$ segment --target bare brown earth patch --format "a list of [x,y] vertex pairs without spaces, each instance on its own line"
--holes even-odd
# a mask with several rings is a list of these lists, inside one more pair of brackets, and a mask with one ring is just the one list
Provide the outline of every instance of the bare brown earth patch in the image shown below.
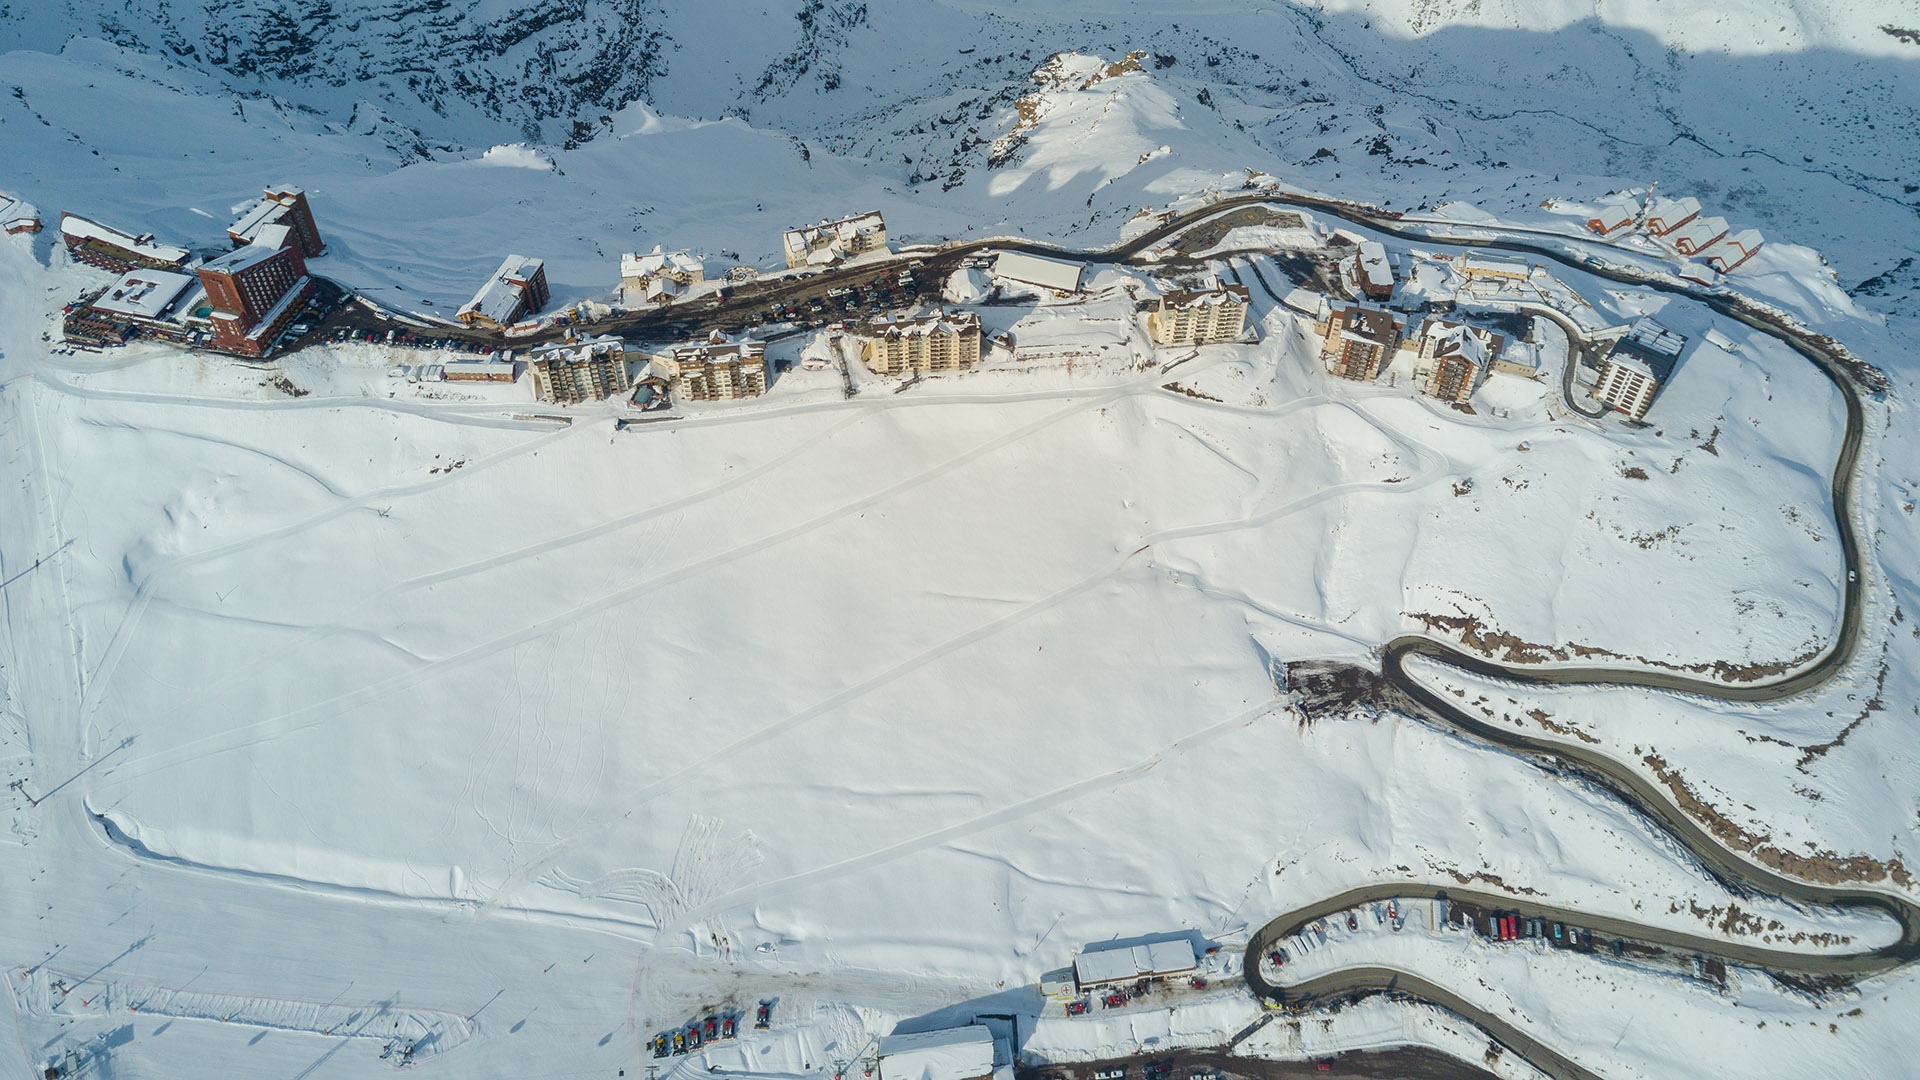
[[1430,632],[1438,631],[1490,659],[1511,664],[1541,664],[1591,659],[1628,662],[1649,668],[1681,673],[1706,675],[1730,684],[1757,681],[1787,673],[1816,658],[1822,650],[1816,646],[1796,657],[1774,662],[1736,664],[1721,660],[1688,664],[1677,664],[1576,643],[1552,646],[1529,642],[1509,632],[1488,628],[1478,616],[1423,613],[1408,614]]

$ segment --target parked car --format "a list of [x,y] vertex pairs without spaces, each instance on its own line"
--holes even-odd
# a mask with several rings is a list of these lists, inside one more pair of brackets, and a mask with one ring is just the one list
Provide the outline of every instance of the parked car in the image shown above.
[[1270,962],[1275,968],[1283,967],[1286,959],[1284,951],[1280,949],[1275,949],[1268,954],[1268,958]]
[[687,1052],[686,1038],[684,1033],[676,1031],[673,1035],[672,1040],[672,1052],[676,1055],[680,1055]]
[[1356,931],[1360,928],[1356,913],[1350,910],[1347,914],[1347,924],[1350,931]]

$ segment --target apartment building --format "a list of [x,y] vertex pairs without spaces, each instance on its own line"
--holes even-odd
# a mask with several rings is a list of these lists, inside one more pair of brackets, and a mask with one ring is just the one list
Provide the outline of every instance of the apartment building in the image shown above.
[[926,374],[970,368],[979,362],[981,353],[982,329],[979,315],[969,312],[946,313],[937,310],[930,315],[914,318],[874,319],[863,331],[862,359],[870,369],[881,375]]
[[[574,343],[556,343],[533,347],[529,354],[528,372],[536,400],[554,404],[571,405],[604,399],[628,390],[633,384],[628,369],[625,343],[617,337],[607,336]],[[507,364],[508,376],[512,365]]]
[[621,260],[623,295],[628,304],[667,302],[690,287],[704,282],[704,266],[702,260],[683,252],[665,252],[657,245],[650,254],[624,253]]
[[658,372],[671,380],[674,395],[681,400],[704,401],[740,399],[764,394],[767,388],[765,343],[745,338],[732,341],[719,331],[713,331],[706,341],[675,347],[652,357]]
[[1594,395],[1601,403],[1636,420],[1642,419],[1659,390],[1669,379],[1686,341],[1683,336],[1665,329],[1648,317],[1636,321],[1603,362],[1601,373]]
[[787,268],[809,265],[827,265],[886,247],[886,232],[881,213],[874,211],[850,216],[836,220],[823,220],[817,224],[787,230],[783,235],[783,251]]
[[1148,329],[1153,341],[1160,346],[1215,343],[1240,339],[1245,329],[1245,315],[1250,297],[1248,288],[1236,283],[1207,289],[1175,291],[1160,297],[1157,308],[1148,316]]
[[63,212],[61,216],[61,234],[68,252],[76,260],[120,274],[139,269],[178,271],[183,269],[191,254],[186,249],[156,243],[153,234],[129,234],[80,216]]
[[262,357],[315,291],[315,283],[307,273],[303,255],[289,237],[290,230],[284,224],[264,227],[253,242],[200,266],[196,272],[210,302],[211,348],[248,357]]
[[325,249],[305,194],[301,189],[282,185],[265,189],[264,195],[227,229],[229,238],[235,248],[254,243],[264,228],[275,225],[287,226],[289,239],[307,260],[323,254]]
[[1348,263],[1348,268],[1362,296],[1367,300],[1381,302],[1391,298],[1395,285],[1392,264],[1384,245],[1377,241],[1363,240],[1356,247],[1355,253]]
[[1391,359],[1403,333],[1404,325],[1391,312],[1354,305],[1336,307],[1331,314],[1321,356],[1330,372],[1344,378],[1362,381],[1374,380]]
[[1506,284],[1526,281],[1531,273],[1531,265],[1515,260],[1490,257],[1477,252],[1468,252],[1461,257],[1459,264],[1462,274],[1472,281],[1490,281]]
[[509,255],[469,302],[456,311],[456,317],[468,324],[501,331],[540,309],[550,300],[543,259]]
[[1414,377],[1422,394],[1452,403],[1465,403],[1498,358],[1505,343],[1504,336],[1485,329],[1445,320],[1429,318],[1422,325],[1416,338],[1417,346]]

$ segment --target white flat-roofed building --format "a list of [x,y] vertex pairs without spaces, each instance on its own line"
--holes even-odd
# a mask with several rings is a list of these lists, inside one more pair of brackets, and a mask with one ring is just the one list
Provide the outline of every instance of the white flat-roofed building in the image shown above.
[[1505,282],[1519,282],[1527,280],[1531,273],[1531,267],[1525,262],[1488,256],[1477,252],[1469,252],[1461,257],[1459,265],[1463,275],[1473,280],[1491,280]]
[[783,252],[787,268],[827,265],[873,251],[886,249],[886,233],[882,214],[873,211],[788,230],[783,234]]
[[1065,295],[1079,292],[1084,268],[1083,264],[1013,252],[1003,252],[997,256],[990,273],[993,277],[1018,284],[1037,287]]
[[1105,985],[1133,982],[1144,979],[1189,975],[1197,969],[1197,958],[1190,939],[1180,938],[1169,940],[1083,952],[1074,962],[1075,981],[1082,990]]
[[126,273],[91,305],[99,312],[136,319],[157,320],[164,318],[176,301],[197,282],[193,275],[142,269]]
[[1011,1055],[987,1026],[973,1025],[886,1036],[879,1040],[877,1050],[880,1080],[1012,1080]]
[[446,381],[486,381],[510,383],[515,381],[515,365],[509,361],[447,361],[442,365]]

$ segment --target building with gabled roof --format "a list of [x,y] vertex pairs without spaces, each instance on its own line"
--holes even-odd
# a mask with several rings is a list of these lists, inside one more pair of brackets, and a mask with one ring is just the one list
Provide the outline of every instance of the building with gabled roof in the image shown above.
[[1192,941],[1184,937],[1165,940],[1093,949],[1083,952],[1075,959],[1073,967],[1075,982],[1081,991],[1101,986],[1135,982],[1139,980],[1190,975],[1197,969],[1198,959]]
[[652,252],[647,254],[629,253],[621,255],[621,269],[623,290],[626,302],[665,302],[678,295],[686,288],[704,281],[704,264],[700,259],[683,252],[666,252],[657,244]]
[[264,196],[247,209],[226,231],[235,248],[256,242],[264,230],[276,226],[285,226],[287,238],[299,248],[303,258],[314,258],[324,253],[325,246],[318,231],[305,194],[301,189],[282,185],[265,188]]
[[960,311],[950,313],[937,309],[929,315],[918,317],[875,318],[857,333],[863,338],[862,359],[870,369],[881,375],[898,375],[911,371],[921,375],[970,368],[979,362],[981,352],[982,322],[976,313]]
[[1730,224],[1723,218],[1710,216],[1702,218],[1698,217],[1679,228],[1667,234],[1666,238],[1680,254],[1690,256],[1700,253],[1728,234]]
[[0,230],[8,234],[38,233],[43,227],[37,210],[31,203],[0,190]]
[[61,232],[66,247],[72,257],[100,268],[123,274],[134,269],[181,270],[191,256],[187,249],[156,243],[153,234],[128,234],[75,214],[63,212],[61,216]]
[[827,265],[886,247],[886,231],[882,215],[876,210],[788,230],[783,235],[783,252],[787,268]]
[[1701,213],[1701,206],[1697,199],[1689,196],[1678,199],[1672,199],[1663,197],[1654,199],[1649,206],[1646,217],[1646,229],[1657,236],[1664,236],[1694,220]]
[[456,317],[465,323],[495,330],[503,330],[545,306],[550,298],[542,259],[510,254],[469,302],[456,311]]
[[1418,332],[1414,377],[1422,394],[1453,403],[1465,403],[1500,355],[1505,343],[1504,336],[1489,330],[1443,319],[1428,318]]
[[1251,293],[1244,285],[1227,284],[1205,289],[1173,291],[1160,297],[1156,308],[1147,318],[1149,333],[1155,343],[1161,346],[1225,342],[1240,339],[1245,329],[1245,316]]
[[1400,340],[1405,325],[1390,312],[1380,309],[1349,305],[1333,308],[1321,356],[1331,374],[1359,381],[1372,381],[1389,361]]
[[1637,221],[1641,208],[1637,200],[1629,198],[1624,201],[1606,204],[1599,208],[1594,215],[1587,220],[1586,224],[1590,231],[1601,236],[1610,236],[1627,229]]
[[1730,233],[1703,251],[1704,259],[1714,269],[1722,274],[1730,272],[1751,258],[1763,245],[1762,235],[1756,229],[1748,228]]

